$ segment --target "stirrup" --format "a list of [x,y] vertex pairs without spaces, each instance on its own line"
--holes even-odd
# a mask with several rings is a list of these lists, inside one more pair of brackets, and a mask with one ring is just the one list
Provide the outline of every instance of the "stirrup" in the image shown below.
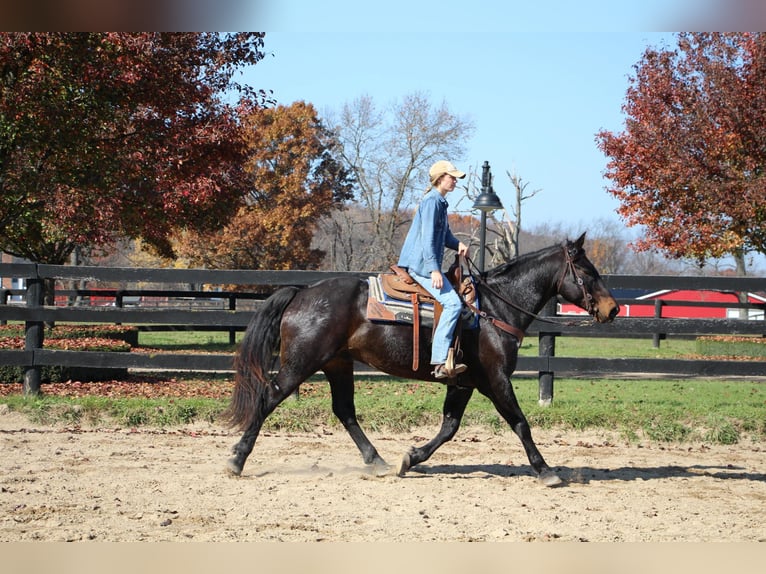
[[437,379],[454,378],[467,370],[467,366],[463,364],[455,364],[453,368],[449,368],[444,364],[438,364],[432,372],[432,375]]
[[456,363],[456,358],[462,357],[462,351],[455,350],[455,347],[449,347],[447,357],[444,366],[447,373],[452,377],[465,371],[467,367],[464,365],[460,365]]

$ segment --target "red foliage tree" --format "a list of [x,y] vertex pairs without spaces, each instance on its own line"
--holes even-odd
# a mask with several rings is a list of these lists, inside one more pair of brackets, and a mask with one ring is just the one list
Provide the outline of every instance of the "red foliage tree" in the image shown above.
[[316,269],[325,253],[311,246],[319,218],[340,206],[352,195],[350,174],[337,157],[337,141],[321,122],[312,104],[297,102],[290,105],[267,109],[257,108],[241,116],[247,152],[244,168],[250,185],[243,205],[234,218],[214,233],[186,233],[177,251],[192,264],[215,268],[252,269]]
[[217,225],[237,209],[243,195],[243,147],[236,110],[223,97],[238,88],[241,97],[263,105],[267,95],[238,85],[231,80],[238,67],[256,63],[262,58],[263,34],[161,33],[6,33],[0,35],[0,250],[38,262],[64,264],[74,248],[107,246],[120,237],[142,238],[161,253],[170,254],[169,236],[179,227],[208,228]]
[[741,262],[747,252],[766,253],[766,108],[766,33],[680,33],[676,50],[647,49],[635,69],[623,108],[627,117],[624,132],[617,134],[606,131],[597,134],[598,145],[609,159],[606,176],[612,181],[608,191],[622,202],[619,212],[629,226],[645,225],[645,236],[635,243],[639,249],[657,249],[675,258],[690,257],[700,260],[731,254]]

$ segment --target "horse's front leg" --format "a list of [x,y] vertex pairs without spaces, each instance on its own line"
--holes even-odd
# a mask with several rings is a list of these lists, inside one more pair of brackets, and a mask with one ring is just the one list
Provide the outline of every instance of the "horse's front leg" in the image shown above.
[[562,481],[553,469],[548,466],[533,440],[529,424],[519,405],[510,380],[506,379],[504,383],[492,386],[493,391],[485,394],[493,403],[500,414],[509,424],[515,433],[520,439],[524,448],[531,466],[536,473],[539,481],[544,485],[550,487],[561,485]]
[[403,476],[412,467],[430,458],[435,451],[443,444],[454,437],[458,429],[469,400],[473,393],[473,389],[453,386],[448,386],[443,408],[443,418],[441,427],[437,435],[426,444],[420,447],[413,446],[403,457],[398,472],[398,476]]

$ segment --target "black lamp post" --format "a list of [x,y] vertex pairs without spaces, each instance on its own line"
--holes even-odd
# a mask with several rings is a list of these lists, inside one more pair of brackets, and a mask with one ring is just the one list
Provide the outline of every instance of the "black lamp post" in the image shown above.
[[485,258],[486,227],[487,213],[503,208],[502,204],[498,196],[494,193],[492,185],[492,178],[488,161],[485,161],[482,168],[482,178],[481,193],[476,199],[473,208],[481,211],[480,237],[480,244],[479,261],[478,266],[480,271],[484,272]]

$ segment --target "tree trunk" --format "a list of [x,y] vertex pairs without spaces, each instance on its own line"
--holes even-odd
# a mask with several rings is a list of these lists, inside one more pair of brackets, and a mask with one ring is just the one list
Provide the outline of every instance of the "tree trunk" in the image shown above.
[[[736,277],[743,277],[747,276],[746,263],[744,253],[739,250],[734,253],[734,257],[736,268]],[[738,301],[742,304],[747,304],[749,301],[748,292],[737,292]],[[746,308],[739,308],[739,319],[743,320],[747,320],[749,316],[749,310]]]

